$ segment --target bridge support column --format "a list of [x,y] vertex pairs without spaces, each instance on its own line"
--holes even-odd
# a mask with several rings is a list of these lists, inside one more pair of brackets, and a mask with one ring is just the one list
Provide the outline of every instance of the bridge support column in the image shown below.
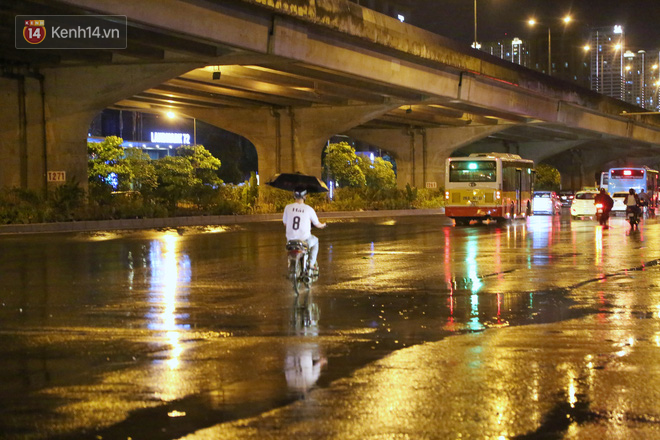
[[409,184],[416,187],[434,186],[438,188],[444,187],[445,171],[445,162],[452,152],[466,145],[506,128],[505,126],[465,126],[463,127],[431,128],[424,128],[400,130],[392,129],[359,129],[351,130],[345,134],[352,137],[379,147],[392,153],[397,163],[397,186],[402,188]]
[[188,110],[187,115],[245,137],[253,143],[257,151],[260,180],[265,181],[275,174],[282,172],[299,172],[321,177],[322,167],[321,156],[327,141],[330,137],[382,115],[401,104],[386,103],[370,105],[266,109],[268,108],[248,109],[208,109]]
[[608,150],[604,148],[599,148],[598,153],[594,154],[593,144],[583,143],[582,146],[573,148],[565,154],[561,155],[556,155],[545,161],[557,168],[561,175],[561,185],[563,189],[570,189],[576,191],[586,187],[600,186],[600,171],[606,171],[610,167],[605,165],[621,156],[618,150]]
[[0,80],[4,105],[0,110],[0,187],[18,187],[35,190],[46,190],[51,183],[47,182],[47,171],[65,171],[67,181],[77,181],[83,188],[87,188],[87,133],[93,117],[106,107],[198,66],[190,64],[156,64],[152,65],[106,65],[102,66],[62,67],[42,70],[38,73],[18,70],[13,73],[4,73]]

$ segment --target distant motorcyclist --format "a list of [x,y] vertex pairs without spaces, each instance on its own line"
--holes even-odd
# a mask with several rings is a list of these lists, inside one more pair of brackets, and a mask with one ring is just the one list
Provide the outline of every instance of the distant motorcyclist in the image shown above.
[[631,188],[628,195],[624,199],[624,204],[626,207],[626,218],[630,212],[634,212],[639,218],[641,215],[640,204],[640,200],[638,196],[633,188]]
[[650,203],[650,199],[648,195],[645,191],[644,189],[640,189],[640,191],[638,195],[638,197],[640,201],[640,206],[644,212],[648,209]]
[[602,212],[599,219],[599,223],[606,229],[609,229],[608,222],[610,214],[613,207],[614,201],[604,188],[600,188],[599,192],[594,199],[594,204],[600,204],[602,208]]

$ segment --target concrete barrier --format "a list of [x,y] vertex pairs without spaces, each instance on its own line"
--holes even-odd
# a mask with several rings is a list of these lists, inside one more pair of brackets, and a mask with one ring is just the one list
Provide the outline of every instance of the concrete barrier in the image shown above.
[[[273,214],[200,216],[147,219],[129,219],[51,223],[18,224],[0,225],[0,235],[76,232],[98,231],[105,230],[132,230],[170,228],[202,226],[214,226],[247,223],[281,221],[283,213]],[[444,208],[437,209],[398,210],[364,211],[318,212],[319,217],[323,221],[332,219],[351,218],[368,218],[428,215],[444,215]]]

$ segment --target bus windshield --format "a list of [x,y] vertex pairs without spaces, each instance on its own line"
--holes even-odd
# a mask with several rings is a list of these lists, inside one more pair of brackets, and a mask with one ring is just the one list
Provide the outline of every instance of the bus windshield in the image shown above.
[[496,172],[496,161],[490,161],[476,160],[474,161],[452,161],[450,167],[450,171],[449,182],[495,182],[497,177]]

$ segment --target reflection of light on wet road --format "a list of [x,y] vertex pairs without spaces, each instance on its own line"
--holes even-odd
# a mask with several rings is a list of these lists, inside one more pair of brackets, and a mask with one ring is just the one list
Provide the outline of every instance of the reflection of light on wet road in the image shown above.
[[603,239],[602,235],[603,231],[602,227],[596,227],[594,231],[595,231],[595,256],[594,258],[596,265],[602,267],[603,261]]
[[495,232],[495,254],[494,258],[495,266],[495,272],[498,273],[498,280],[502,281],[504,277],[501,272],[502,268],[501,261],[501,240],[502,234],[500,229]]
[[[535,266],[544,266],[550,264],[552,259],[552,256],[549,251],[552,243],[551,236],[552,238],[552,223],[545,221],[541,224],[540,221],[545,219],[536,218],[532,217],[533,222],[532,239],[532,247],[535,251],[532,256],[532,261]],[[539,250],[547,250],[544,252]]]
[[450,295],[453,294],[453,284],[451,268],[451,232],[449,228],[445,227],[443,231],[444,233],[444,259],[445,279],[447,286],[448,290],[450,291]]
[[467,271],[468,277],[471,283],[471,291],[476,294],[483,285],[478,275],[478,268],[476,260],[478,253],[478,236],[470,236],[467,241],[467,257],[466,255]]
[[484,328],[482,324],[479,321],[479,297],[476,293],[471,296],[471,308],[470,315],[471,317],[467,327],[471,330],[480,330]]
[[471,318],[468,327],[472,330],[479,330],[484,328],[479,321],[479,297],[477,294],[483,284],[478,275],[478,268],[476,260],[478,252],[478,236],[470,236],[467,240],[467,257],[466,255],[467,272],[468,278],[470,282],[472,294],[471,297],[471,310],[470,314]]
[[572,409],[574,407],[577,402],[576,391],[575,381],[576,383],[575,373],[572,371],[568,371],[568,383],[567,390],[568,402]]
[[190,261],[187,255],[181,256],[181,262],[177,252],[179,235],[167,234],[152,242],[150,251],[151,271],[151,280],[150,301],[153,305],[152,309],[148,316],[148,329],[165,331],[165,335],[171,348],[167,362],[170,369],[176,369],[179,365],[179,359],[183,349],[180,342],[181,334],[180,330],[190,328],[186,323],[177,323],[177,319],[187,318],[187,315],[176,315],[177,305],[181,300],[180,296],[188,291],[181,288],[190,284]]

